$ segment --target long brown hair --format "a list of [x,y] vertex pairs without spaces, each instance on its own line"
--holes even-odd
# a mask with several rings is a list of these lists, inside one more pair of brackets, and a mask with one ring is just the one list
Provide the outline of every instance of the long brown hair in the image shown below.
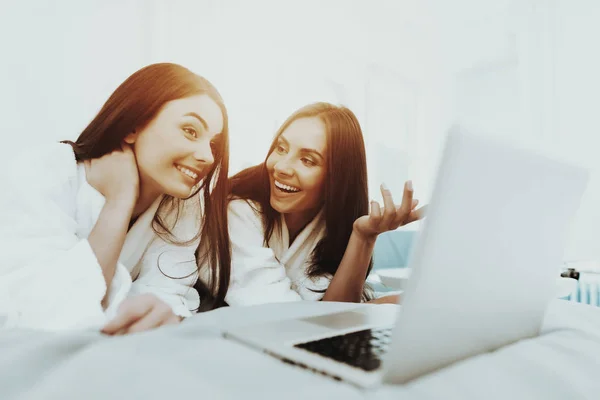
[[[217,273],[217,259],[223,260],[224,267],[230,265],[230,248],[227,228],[227,183],[229,160],[229,141],[227,112],[223,100],[214,86],[206,79],[177,64],[167,63],[160,63],[147,66],[139,70],[125,80],[112,94],[95,117],[74,142],[62,141],[72,146],[77,161],[99,158],[119,148],[127,135],[136,129],[147,125],[167,102],[206,93],[219,106],[223,116],[223,128],[221,138],[213,149],[214,155],[214,164],[197,189],[188,198],[194,197],[202,190],[203,216],[202,227],[194,238],[178,244],[188,244],[201,237],[206,239],[206,250],[196,249],[196,258],[207,258],[212,272],[210,286],[217,299],[224,299],[229,283],[230,268],[219,268]],[[167,223],[163,217],[175,213],[175,223],[181,208],[181,200],[168,196],[164,196],[154,217],[151,228],[164,240],[173,243],[177,242],[170,229],[171,223]]]
[[[354,113],[346,107],[321,102],[308,105],[298,110],[289,117],[277,131],[264,163],[243,170],[230,179],[231,198],[251,200],[259,204],[264,228],[264,242],[266,246],[275,229],[281,223],[278,212],[270,206],[270,185],[266,161],[277,145],[277,140],[291,123],[301,118],[318,117],[326,126],[326,171],[324,201],[324,213],[326,232],[311,254],[311,264],[307,271],[308,277],[316,277],[328,274],[334,275],[342,259],[351,235],[354,221],[361,216],[368,214],[368,187],[366,158],[364,140],[360,125]],[[371,259],[369,270],[373,267]]]

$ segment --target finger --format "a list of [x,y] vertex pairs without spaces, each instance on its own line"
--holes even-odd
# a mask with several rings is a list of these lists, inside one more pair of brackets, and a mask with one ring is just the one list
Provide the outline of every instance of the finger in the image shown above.
[[417,199],[413,199],[412,203],[411,210],[414,210],[419,203],[419,200]]
[[370,222],[376,226],[378,226],[380,221],[382,217],[382,215],[379,203],[373,200],[371,202],[371,208],[370,212],[369,217]]
[[404,225],[410,214],[412,209],[411,207],[413,203],[413,192],[412,181],[409,180],[405,183],[404,188],[404,192],[401,205],[400,206],[396,213],[396,217],[395,222],[398,226]]
[[138,320],[146,315],[146,313],[141,313],[128,309],[122,312],[119,312],[116,317],[104,326],[101,331],[106,334],[112,335],[116,335],[125,334],[129,326],[136,322]]
[[183,317],[174,314],[170,314],[172,315],[162,324],[165,325],[175,325],[180,323],[183,321]]
[[406,224],[419,220],[425,217],[427,210],[427,206],[424,206],[416,210],[413,210],[408,217],[405,223]]
[[128,153],[133,153],[133,149],[132,149],[131,145],[125,142],[122,142],[121,145],[121,151],[122,151],[127,154]]
[[[151,312],[147,314],[142,318],[138,320],[127,329],[127,333],[133,333],[140,332],[156,328],[164,324],[169,320],[172,315],[170,308],[161,304],[157,304],[152,310]],[[165,310],[163,307],[169,308]]]
[[[415,199],[414,199],[412,203],[411,211],[413,211],[417,206],[419,204],[419,200]],[[400,209],[401,205],[395,205],[396,211],[398,211]]]
[[377,298],[370,301],[368,301],[368,303],[381,304],[398,304],[400,301],[400,295],[396,294],[394,295],[389,295]]
[[390,229],[394,222],[396,214],[396,208],[394,204],[392,195],[390,191],[384,183],[382,183],[380,188],[383,198],[384,205],[383,216],[380,222],[380,231],[386,231]]
[[108,323],[102,328],[102,332],[108,334],[114,334],[123,329],[126,329],[130,325],[144,316],[152,310],[151,303],[143,301],[139,301],[139,299],[135,298],[133,299],[129,299],[119,307],[119,310],[116,317]]
[[153,313],[149,315],[143,319],[137,322],[128,329],[127,333],[133,333],[140,332],[156,328],[167,325],[174,325],[180,323],[182,320],[182,318],[174,314],[167,305],[167,311],[164,312],[160,311],[157,313],[162,317],[158,317],[154,321],[150,318]]

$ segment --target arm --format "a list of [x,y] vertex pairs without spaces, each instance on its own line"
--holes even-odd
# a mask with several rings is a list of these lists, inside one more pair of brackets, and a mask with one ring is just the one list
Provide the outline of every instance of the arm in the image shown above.
[[360,302],[362,295],[368,267],[373,251],[375,243],[375,238],[365,238],[360,236],[357,232],[353,231],[341,262],[323,298],[324,301]]
[[372,201],[370,214],[360,217],[354,222],[353,231],[341,262],[323,298],[326,301],[360,302],[368,268],[376,240],[379,234],[390,230],[394,230],[401,226],[422,218],[424,208],[414,210],[418,203],[413,197],[412,184],[409,180],[405,185],[402,203],[399,207],[395,206],[390,192],[383,184],[381,190],[384,201],[384,211],[380,210],[379,204]]
[[[133,207],[131,201],[107,200],[104,205],[96,223],[87,240],[100,266],[107,287],[110,287],[118,264],[118,260],[124,243]],[[108,299],[105,296],[102,300],[102,305],[106,308]]]
[[161,238],[156,237],[150,245],[140,262],[141,266],[139,275],[133,283],[127,299],[121,303],[117,313],[101,331],[106,334],[129,334],[156,328],[165,325],[179,323],[183,318],[191,316],[191,311],[199,307],[198,293],[192,288],[197,276],[197,270],[194,254],[198,242],[188,246],[181,246],[164,242]]
[[399,304],[401,300],[401,298],[400,294],[391,294],[393,295],[388,295],[384,296],[368,301],[367,302],[367,303],[380,304]]
[[[97,221],[88,238],[89,243],[101,267],[106,286],[110,288],[128,228],[139,193],[139,179],[137,165],[133,151],[129,145],[123,144],[120,148],[97,159],[88,160],[84,161],[86,181],[105,197],[105,203]],[[101,303],[106,306],[106,299]]]
[[[16,316],[8,325],[54,330],[98,326],[104,324],[105,316],[101,303],[107,293],[107,288],[100,265],[88,240],[77,237],[77,222],[75,218],[75,194],[70,183],[77,179],[77,170],[71,149],[66,145],[58,145],[60,150],[30,158],[37,161],[19,168],[19,174],[4,174],[2,181],[5,192],[0,199],[0,229],[2,262],[0,266],[0,289],[10,300],[12,312]],[[108,303],[117,305],[125,296],[131,283],[129,275],[121,265],[117,270],[108,295]]]

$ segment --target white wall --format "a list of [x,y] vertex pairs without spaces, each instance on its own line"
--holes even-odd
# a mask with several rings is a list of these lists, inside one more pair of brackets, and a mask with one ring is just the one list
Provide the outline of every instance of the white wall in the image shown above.
[[[419,147],[420,138],[429,136],[419,134],[433,119],[422,114],[423,110],[436,110],[434,105],[440,102],[439,63],[433,62],[436,56],[436,31],[426,8],[407,2],[380,0],[371,2],[339,0],[298,2],[266,0],[248,2],[243,0],[209,1],[176,0],[171,2],[156,0],[148,4],[151,29],[148,37],[142,39],[150,40],[150,61],[177,61],[210,79],[218,88],[225,99],[230,115],[231,137],[231,171],[235,172],[247,166],[261,161],[277,128],[292,111],[310,102],[325,101],[344,104],[356,113],[364,129],[368,148],[371,191],[374,198],[379,198],[379,184],[384,180],[395,193],[401,193],[403,181],[411,176],[424,195],[429,188],[427,179],[419,177],[421,170],[432,173],[425,148]],[[418,123],[419,115],[426,121],[422,126]],[[393,165],[386,165],[391,158],[398,162]],[[414,20],[427,23],[414,25]]]
[[10,152],[13,146],[22,147],[33,141],[75,138],[91,119],[117,85],[131,73],[148,62],[150,43],[144,39],[149,29],[143,0],[111,1],[94,0],[53,2],[49,1],[25,2],[11,0],[2,2],[2,10],[0,14],[0,51],[3,59],[0,68],[0,133],[4,145],[0,147],[0,155]]
[[308,0],[300,2],[273,0],[125,0],[75,0],[26,2],[3,1],[0,16],[0,47],[3,61],[0,66],[0,133],[4,146],[0,146],[0,156],[32,141],[75,138],[114,89],[129,74],[150,62],[167,61],[179,62],[211,80],[221,91],[230,112],[232,173],[262,160],[276,128],[293,110],[309,102],[321,100],[345,104],[354,110],[362,124],[367,144],[371,196],[379,199],[378,186],[383,180],[399,196],[404,179],[413,178],[419,199],[428,200],[446,127],[458,120],[474,131],[552,153],[593,168],[592,180],[571,235],[567,258],[600,258],[598,240],[600,186],[597,148],[600,141],[595,99],[600,87],[600,56],[594,51],[600,32],[595,23],[600,15],[600,4],[593,0],[416,0]]
[[600,160],[598,156],[600,122],[598,117],[596,96],[600,87],[600,57],[594,50],[600,31],[596,22],[600,16],[600,3],[586,0],[528,0],[524,1],[506,1],[503,5],[466,21],[452,16],[457,23],[444,26],[447,31],[442,37],[445,41],[446,56],[454,76],[453,94],[454,117],[475,132],[509,141],[519,146],[531,148],[591,169],[591,180],[571,230],[565,259],[600,258]]
[[575,259],[582,258],[600,259],[600,102],[598,97],[600,92],[600,54],[597,50],[600,33],[600,2],[587,0],[556,0],[555,23],[553,38],[555,74],[553,92],[552,122],[554,127],[550,134],[555,140],[555,148],[566,156],[591,168],[592,174],[590,183],[576,221],[568,255]]

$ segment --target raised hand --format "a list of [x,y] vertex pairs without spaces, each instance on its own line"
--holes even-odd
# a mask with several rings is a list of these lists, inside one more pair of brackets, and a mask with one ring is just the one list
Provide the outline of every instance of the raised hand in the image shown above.
[[87,160],[84,162],[86,171],[86,178],[89,184],[92,186],[105,197],[107,201],[121,200],[136,203],[139,192],[139,174],[135,156],[131,147],[129,144],[124,143],[121,148],[96,159]]
[[354,223],[354,231],[361,237],[368,240],[373,240],[381,233],[395,229],[420,219],[424,216],[426,206],[416,209],[419,200],[413,199],[413,189],[411,181],[407,181],[404,186],[404,192],[402,202],[400,206],[395,206],[391,192],[383,183],[381,186],[381,192],[383,196],[384,206],[382,211],[378,202],[372,201],[370,213],[357,219]]

